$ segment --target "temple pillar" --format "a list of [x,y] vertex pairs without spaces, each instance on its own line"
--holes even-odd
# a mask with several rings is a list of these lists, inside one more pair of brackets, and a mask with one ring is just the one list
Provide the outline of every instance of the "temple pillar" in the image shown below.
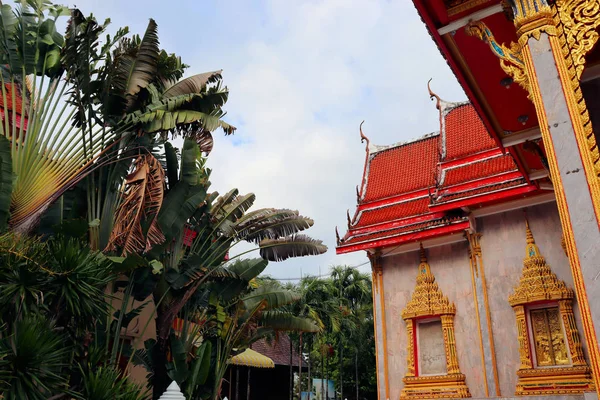
[[389,400],[389,386],[387,354],[387,339],[385,317],[385,310],[383,284],[383,275],[381,263],[381,252],[377,250],[374,254],[368,253],[371,264],[372,272],[372,287],[373,305],[374,325],[375,343],[376,347],[377,385],[378,400]]
[[597,39],[597,34],[586,35],[591,25],[597,24],[599,0],[558,0],[551,6],[544,0],[522,0],[513,2],[514,21],[519,39],[518,50],[520,54],[528,91],[535,106],[544,145],[547,152],[550,174],[553,183],[567,250],[586,337],[596,387],[600,386],[600,352],[597,339],[600,332],[600,287],[598,261],[600,257],[600,188],[598,152],[585,102],[582,97],[579,81],[584,65],[586,52],[590,50]]
[[486,397],[501,396],[493,335],[491,316],[489,305],[485,276],[480,243],[481,234],[467,232],[466,235],[469,242],[469,255],[471,271],[473,298],[475,309],[475,315],[479,330],[479,342],[482,361],[482,367],[485,377],[484,385]]

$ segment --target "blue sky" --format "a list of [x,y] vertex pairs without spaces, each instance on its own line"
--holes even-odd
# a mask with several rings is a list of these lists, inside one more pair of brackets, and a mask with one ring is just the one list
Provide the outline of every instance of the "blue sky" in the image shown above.
[[[129,26],[132,33],[143,34],[150,17],[158,22],[161,46],[169,52],[176,52],[189,66],[188,75],[219,69],[224,69],[224,79],[231,92],[226,120],[239,128],[234,137],[224,137],[219,131],[215,135],[215,147],[209,159],[212,175],[213,188],[222,193],[236,186],[241,193],[254,192],[257,197],[255,207],[267,206],[296,209],[315,220],[315,225],[307,232],[312,236],[323,240],[331,249],[326,254],[270,264],[266,272],[276,278],[297,277],[304,274],[326,273],[332,264],[358,265],[368,261],[364,252],[341,256],[335,256],[335,225],[343,235],[346,224],[346,209],[353,211],[356,204],[355,186],[360,183],[364,163],[365,147],[360,142],[358,126],[365,119],[363,130],[374,144],[388,144],[420,136],[439,129],[437,109],[428,97],[426,84],[431,77],[434,91],[448,101],[461,101],[466,98],[426,30],[409,0],[227,1],[84,0],[73,3],[88,15],[91,11],[100,21],[110,16],[113,30],[120,26]],[[364,265],[360,270],[368,271],[370,266]]]

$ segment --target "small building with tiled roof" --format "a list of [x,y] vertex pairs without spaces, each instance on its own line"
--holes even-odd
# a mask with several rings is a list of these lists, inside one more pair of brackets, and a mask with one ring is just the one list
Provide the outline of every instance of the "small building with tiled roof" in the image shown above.
[[[519,276],[528,274],[523,258],[533,235],[552,272],[569,287],[573,287],[568,259],[561,245],[562,232],[552,183],[548,177],[545,148],[538,138],[512,144],[510,149],[490,134],[475,107],[469,102],[446,102],[430,91],[439,112],[439,131],[408,141],[384,146],[374,145],[360,129],[361,139],[366,144],[363,176],[357,191],[357,205],[353,214],[348,213],[346,232],[341,236],[336,228],[338,254],[365,250],[372,264],[379,399],[497,397],[534,393],[540,380],[549,381],[558,393],[582,393],[593,388],[589,367],[583,365],[572,380],[548,370],[542,379],[535,367],[537,350],[541,359],[547,342],[567,355],[570,331],[583,341],[577,330],[580,318],[579,310],[575,308],[573,330],[553,327],[549,316],[563,312],[558,301],[532,301],[519,310],[509,304],[508,297],[519,283]],[[523,337],[531,344],[531,368],[523,365]],[[515,313],[524,315],[525,326],[515,324]],[[561,362],[556,357],[547,364],[560,369]],[[526,236],[526,218],[529,222]]]

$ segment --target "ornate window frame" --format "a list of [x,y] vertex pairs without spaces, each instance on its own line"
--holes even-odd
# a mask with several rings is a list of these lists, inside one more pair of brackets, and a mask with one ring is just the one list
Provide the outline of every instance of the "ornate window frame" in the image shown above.
[[[595,390],[590,368],[585,359],[579,334],[576,325],[573,310],[574,293],[551,269],[536,244],[527,219],[526,222],[526,255],[523,262],[523,268],[519,283],[508,299],[515,313],[517,326],[520,360],[520,367],[517,372],[518,380],[515,394],[519,396],[532,395],[567,394],[578,394]],[[544,307],[552,307],[557,306],[561,317],[563,333],[567,347],[567,352],[570,359],[570,365],[548,366],[538,366],[535,361],[531,328],[530,311]]]
[[[449,301],[439,288],[429,266],[422,244],[420,250],[421,259],[417,276],[415,289],[410,300],[401,315],[406,324],[408,342],[407,349],[407,374],[403,379],[404,387],[399,398],[404,399],[449,398],[461,398],[472,397],[465,381],[465,376],[460,371],[457,355],[454,328],[454,318],[456,311],[455,305]],[[446,359],[446,374],[419,376],[416,345],[417,321],[430,318],[441,320]]]

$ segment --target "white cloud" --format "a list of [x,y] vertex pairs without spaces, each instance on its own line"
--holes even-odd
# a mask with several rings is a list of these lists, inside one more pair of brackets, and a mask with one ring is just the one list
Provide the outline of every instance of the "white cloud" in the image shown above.
[[[324,240],[331,250],[325,255],[292,260],[270,266],[267,272],[276,277],[299,276],[300,272],[313,274],[326,271],[333,264],[360,264],[366,261],[364,252],[336,257],[334,227],[338,224],[341,235],[345,230],[347,208],[355,208],[355,186],[361,182],[365,148],[359,141],[358,124],[366,119],[364,130],[374,143],[386,144],[422,135],[437,129],[437,112],[427,96],[426,81],[433,76],[433,85],[441,96],[449,100],[463,100],[464,95],[425,29],[410,1],[340,0],[316,1],[269,1],[262,3],[232,2],[184,2],[173,7],[164,7],[164,3],[148,3],[142,0],[129,0],[124,10],[120,2],[107,2],[101,5],[79,4],[85,11],[112,17],[115,26],[131,24],[136,32],[143,33],[148,14],[158,20],[162,45],[178,53],[189,66],[190,74],[221,68],[231,92],[227,119],[239,127],[234,139],[216,134],[216,144],[210,159],[213,186],[222,192],[234,187],[257,194],[256,206],[292,207],[315,219],[315,226],[308,231],[311,236]],[[138,18],[135,9],[142,9],[144,14]]]

